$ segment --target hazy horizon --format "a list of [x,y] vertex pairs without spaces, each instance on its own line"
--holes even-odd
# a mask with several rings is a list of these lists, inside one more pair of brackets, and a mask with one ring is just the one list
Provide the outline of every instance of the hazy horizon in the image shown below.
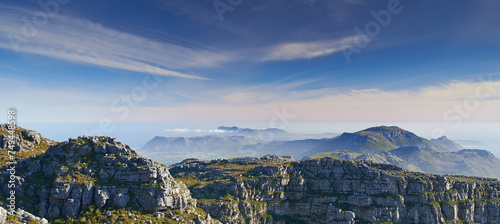
[[[442,136],[433,136],[435,129],[443,129],[445,136],[454,141],[478,141],[483,144],[472,149],[483,149],[491,152],[500,159],[500,130],[499,132],[500,123],[464,123],[462,127],[454,130],[449,124],[443,123],[426,123],[404,122],[399,123],[389,122],[347,123],[322,123],[300,122],[291,121],[288,124],[279,126],[269,125],[269,122],[235,123],[221,122],[207,123],[203,124],[197,123],[116,123],[113,131],[109,133],[98,133],[108,136],[115,137],[119,140],[135,149],[140,148],[150,140],[156,136],[171,137],[191,137],[209,135],[216,135],[219,133],[209,132],[220,126],[236,126],[242,128],[262,129],[273,128],[279,128],[291,133],[300,134],[315,134],[353,132],[376,126],[397,126],[414,133],[421,137],[429,139],[436,138]],[[96,123],[21,123],[20,126],[38,131],[45,137],[58,141],[65,141],[69,138],[74,138],[90,133],[100,125]],[[186,129],[181,132],[167,131],[169,129]]]

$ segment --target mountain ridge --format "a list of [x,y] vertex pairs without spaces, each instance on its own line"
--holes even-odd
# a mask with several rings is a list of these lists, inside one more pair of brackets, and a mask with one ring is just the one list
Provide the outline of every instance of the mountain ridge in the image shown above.
[[[462,147],[445,136],[435,139],[427,140],[411,132],[395,126],[378,126],[351,133],[344,133],[334,138],[311,139],[284,141],[259,141],[259,139],[245,136],[236,137],[220,136],[206,136],[186,138],[184,141],[198,142],[190,146],[184,145],[180,146],[168,143],[153,143],[162,137],[156,137],[140,150],[147,155],[163,162],[168,161],[169,165],[191,157],[198,157],[205,160],[230,158],[248,156],[262,156],[266,154],[287,155],[297,159],[308,158],[319,158],[327,156],[340,159],[347,158],[358,160],[370,160],[377,162],[393,164],[416,171],[424,171],[439,174],[458,174],[478,176],[500,177],[500,161],[494,155],[479,151],[466,153]],[[244,130],[235,126],[224,128],[228,130]],[[217,139],[220,141],[206,141],[206,139]],[[238,141],[230,141],[226,139],[233,139]],[[166,155],[168,160],[162,159]],[[412,155],[413,159],[405,154]]]
[[396,148],[406,146],[416,146],[433,149],[442,152],[447,152],[449,150],[439,145],[437,145],[428,140],[418,136],[415,134],[395,126],[379,126],[369,128],[353,133],[342,133],[339,137],[330,139],[329,141],[323,143],[312,149],[309,153],[312,154],[334,150],[344,150],[362,153],[372,153],[380,151],[389,151]]

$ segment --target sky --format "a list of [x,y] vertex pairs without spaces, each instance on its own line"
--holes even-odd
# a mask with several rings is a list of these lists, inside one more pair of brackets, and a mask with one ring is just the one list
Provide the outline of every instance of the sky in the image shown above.
[[[187,128],[215,128],[220,123],[263,128],[278,127],[298,132],[339,131],[338,127],[326,129],[323,124],[337,124],[347,130],[360,126],[347,124],[415,124],[407,127],[425,131],[425,137],[437,137],[442,134],[462,132],[456,138],[483,130],[489,136],[499,129],[483,128],[500,121],[500,29],[498,29],[500,2],[492,0],[475,1],[388,0],[384,1],[336,0],[214,0],[85,1],[65,0],[5,0],[0,3],[0,80],[2,84],[1,111],[17,108],[19,124],[47,131],[55,139],[71,137],[66,135],[93,134],[118,135],[131,127],[143,127],[138,132],[144,133],[155,124],[155,130]],[[129,137],[135,131],[127,131]]]

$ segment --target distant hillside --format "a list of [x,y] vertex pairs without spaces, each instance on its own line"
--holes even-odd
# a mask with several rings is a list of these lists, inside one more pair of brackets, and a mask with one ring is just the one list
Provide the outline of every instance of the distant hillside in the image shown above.
[[395,155],[420,169],[421,171],[429,173],[448,174],[458,174],[474,176],[500,177],[500,159],[496,158],[493,154],[485,150],[475,150],[467,149],[455,152],[440,153],[429,149],[414,147],[403,147],[389,151]]
[[[189,158],[197,158],[206,160],[215,159],[224,159],[249,156],[262,156],[268,154],[273,154],[285,156],[291,156],[296,159],[329,157],[354,160],[367,160],[380,163],[393,164],[410,170],[441,174],[456,174],[491,177],[500,177],[500,160],[487,151],[483,150],[465,150],[458,144],[444,136],[437,139],[428,140],[406,130],[397,127],[379,126],[352,133],[345,133],[337,137],[331,138],[297,140],[263,141],[248,136],[206,136],[186,138],[180,137],[171,138],[167,137],[156,137],[150,141],[139,151],[145,155],[165,164],[173,164]],[[218,127],[232,133],[256,133],[255,129],[243,129],[235,127]],[[282,133],[284,132],[272,129],[267,131]]]
[[402,168],[414,171],[421,171],[420,168],[413,165],[405,160],[400,158],[394,154],[390,152],[383,151],[375,153],[369,153],[365,154],[347,151],[335,150],[337,151],[333,151],[322,153],[318,153],[311,156],[304,157],[307,159],[313,159],[327,157],[335,158],[340,159],[362,161],[362,160],[369,161],[378,163],[391,164],[396,165]]
[[212,135],[208,136],[204,136],[187,138],[183,137],[162,137],[158,136],[147,142],[145,146],[138,151],[149,157],[153,158],[157,161],[166,164],[171,164],[176,163],[188,158],[213,159],[249,156],[254,156],[264,154],[262,144],[257,139],[240,136],[221,136]]
[[310,152],[316,152],[311,156],[305,158],[315,158],[330,157],[343,159],[362,160],[367,160],[375,162],[394,164],[410,170],[439,174],[456,174],[476,176],[495,177],[500,178],[500,159],[496,158],[493,154],[485,150],[478,150],[464,149],[458,144],[450,140],[444,136],[437,139],[427,140],[412,133],[397,127],[387,127],[384,126],[371,128],[355,133],[345,133],[337,138],[326,141],[313,148]]
[[217,135],[230,136],[242,136],[259,139],[261,142],[278,141],[288,141],[309,139],[313,139],[330,138],[340,135],[336,133],[312,134],[302,134],[290,133],[284,130],[277,128],[258,129],[242,128],[234,126],[233,127],[219,126],[217,130],[223,131]]
[[309,151],[310,155],[317,153],[332,151],[337,150],[341,150],[362,153],[374,153],[382,151],[389,151],[396,148],[407,146],[416,146],[422,148],[429,148],[439,152],[446,152],[450,151],[446,147],[433,143],[428,140],[418,136],[413,133],[397,127],[379,126],[381,127],[374,127],[353,133],[344,133],[338,137],[331,139],[320,144]]
[[452,151],[458,151],[464,149],[461,145],[453,141],[449,140],[446,136],[443,136],[437,139],[431,139],[430,141],[437,145],[443,146],[444,147]]

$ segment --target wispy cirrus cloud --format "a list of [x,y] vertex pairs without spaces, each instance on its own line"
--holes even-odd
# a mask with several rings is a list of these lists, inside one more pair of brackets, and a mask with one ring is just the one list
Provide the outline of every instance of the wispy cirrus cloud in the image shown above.
[[45,25],[36,29],[35,35],[26,38],[26,32],[22,33],[26,18],[32,18],[36,11],[8,6],[3,6],[2,14],[0,14],[0,48],[26,53],[39,55],[62,60],[79,63],[145,73],[147,68],[153,68],[157,75],[171,76],[184,78],[201,79],[205,78],[195,74],[191,74],[190,70],[196,68],[216,67],[228,59],[227,55],[198,46],[186,43],[181,45],[176,43],[148,38],[129,32],[125,32],[83,19],[62,15],[51,17],[49,22]]
[[300,59],[309,59],[324,56],[330,55],[341,51],[348,48],[352,43],[358,41],[359,37],[355,35],[336,39],[328,40],[317,41],[303,42],[294,42],[279,44],[270,48],[264,55],[263,61],[282,61]]

